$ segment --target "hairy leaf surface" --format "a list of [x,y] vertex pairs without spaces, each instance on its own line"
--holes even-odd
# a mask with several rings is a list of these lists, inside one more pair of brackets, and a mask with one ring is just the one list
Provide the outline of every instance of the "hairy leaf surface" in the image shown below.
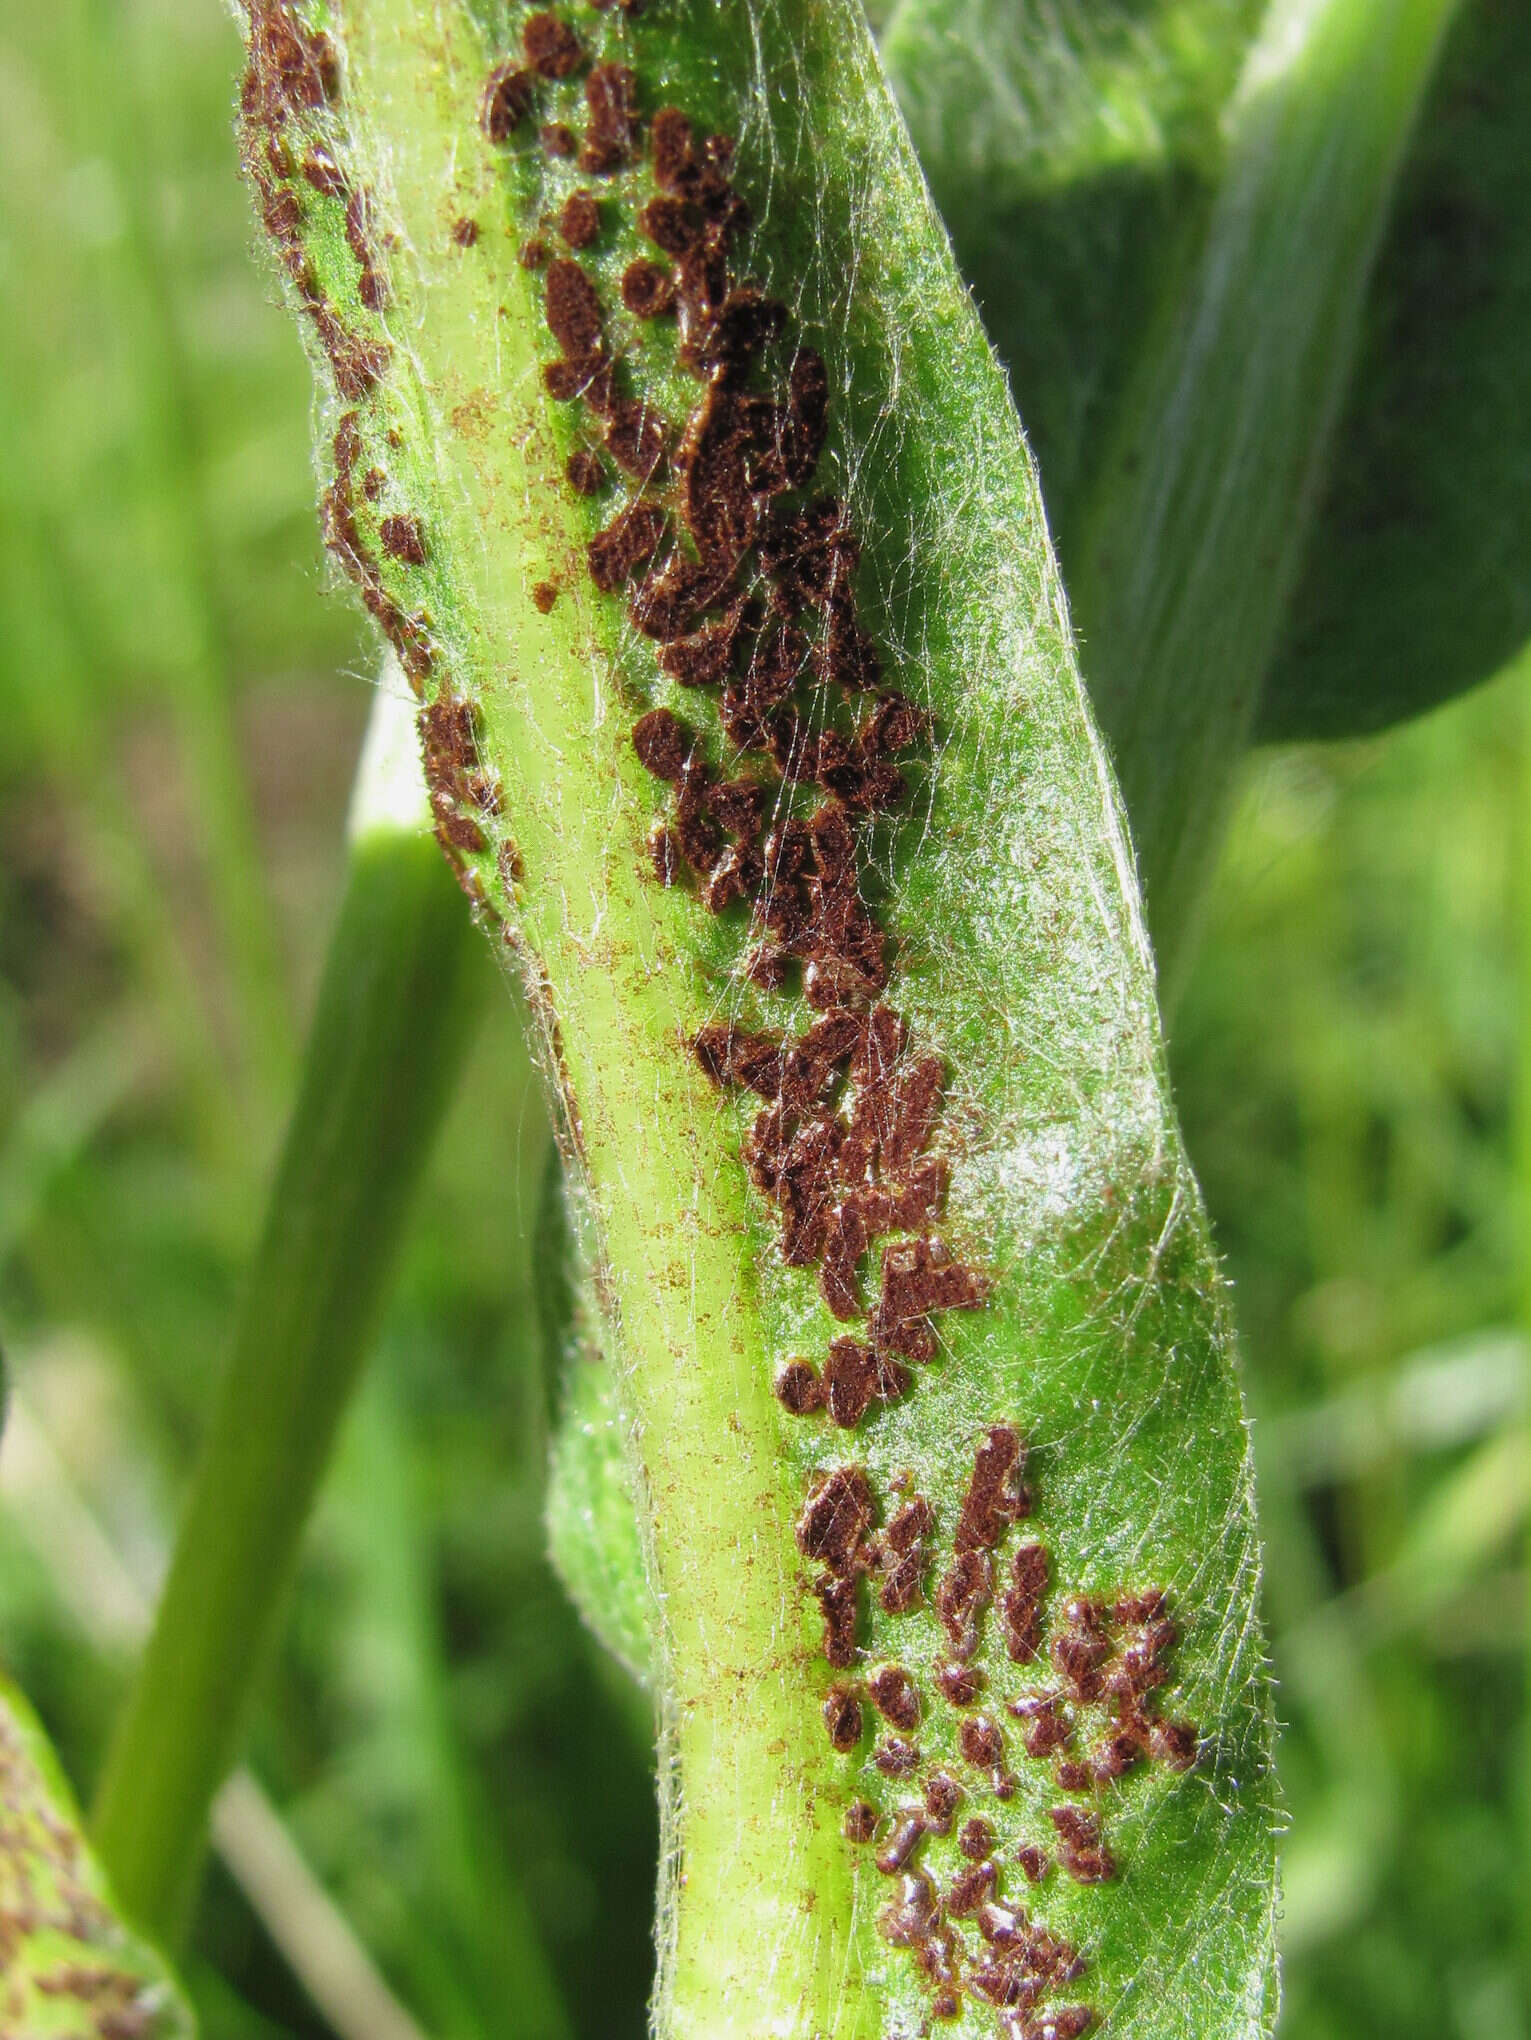
[[487,926],[523,968],[563,1131],[582,1246],[611,1359],[650,1595],[668,1841],[657,2018],[667,2035],[961,2034],[1253,2036],[1272,2014],[1273,1819],[1249,1474],[1223,1298],[1166,1094],[1148,958],[1117,801],[1085,706],[1029,456],[857,12],[845,5],[654,0],[641,12],[362,0],[309,12],[257,6],[241,134],[262,210],[333,388],[326,535],[415,682],[437,830]]

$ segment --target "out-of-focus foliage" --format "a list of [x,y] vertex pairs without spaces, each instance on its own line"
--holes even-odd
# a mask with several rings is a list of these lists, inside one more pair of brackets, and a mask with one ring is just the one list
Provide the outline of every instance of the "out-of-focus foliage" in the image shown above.
[[[135,1570],[152,1577],[225,1342],[285,1102],[251,1079],[203,817],[187,796],[186,744],[222,728],[252,795],[258,883],[277,931],[293,1031],[306,1008],[341,876],[341,815],[367,695],[349,604],[322,595],[300,345],[257,268],[227,136],[237,38],[201,0],[148,0],[136,10],[61,4],[8,11],[0,37],[0,375],[9,448],[0,489],[0,1338],[12,1355],[19,1422],[0,1454],[0,1651],[32,1694],[76,1784],[89,1784],[123,1670],[85,1551],[52,1540],[18,1454],[29,1417]],[[1513,893],[1527,791],[1520,680],[1507,681],[1384,740],[1274,756],[1253,774],[1213,896],[1206,942],[1176,1020],[1175,1069],[1186,1131],[1238,1289],[1268,1552],[1268,1609],[1287,1731],[1286,2040],[1526,2040],[1512,1910],[1528,1847],[1510,1787],[1521,1742],[1525,1504],[1510,1102],[1519,1006]],[[544,1399],[531,1294],[531,1231],[546,1137],[507,995],[494,1000],[466,1106],[453,1114],[422,1200],[388,1329],[325,1502],[258,1720],[253,1763],[399,1993],[433,2035],[496,2035],[495,1864],[515,1863],[580,2033],[642,2034],[655,1837],[645,1706],[586,1638],[542,1556]],[[187,1964],[206,2033],[235,2040],[324,2032],[237,1890],[215,1870]],[[221,670],[178,651],[194,568],[226,618]],[[185,522],[166,414],[173,395],[204,512]],[[141,250],[125,226],[122,149],[132,148],[153,239]],[[110,33],[112,94],[87,89],[86,38]]]
[[[1494,674],[1531,637],[1531,458],[1524,433],[1526,333],[1531,313],[1531,219],[1523,200],[1531,165],[1531,124],[1523,117],[1531,71],[1531,13],[1508,0],[1463,0],[1420,115],[1365,305],[1360,346],[1282,643],[1265,677],[1255,734],[1271,740],[1337,736],[1384,727]],[[895,85],[1035,447],[1065,575],[1086,554],[1101,481],[1138,353],[1192,290],[1221,165],[1225,110],[1262,10],[1243,0],[903,0],[885,31]],[[1291,8],[1290,34],[1302,36],[1305,9]]]
[[1513,0],[1468,0],[1449,37],[1401,184],[1367,304],[1352,391],[1332,446],[1329,481],[1283,647],[1265,687],[1258,733],[1261,737],[1326,736],[1385,727],[1495,673],[1531,636],[1531,444],[1524,429],[1531,322],[1531,216],[1524,199],[1531,180],[1531,13]]

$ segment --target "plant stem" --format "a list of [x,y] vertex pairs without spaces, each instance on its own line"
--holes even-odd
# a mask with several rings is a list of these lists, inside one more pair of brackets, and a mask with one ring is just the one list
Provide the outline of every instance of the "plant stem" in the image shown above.
[[[233,1760],[282,1593],[342,1414],[377,1322],[410,1198],[460,1066],[484,977],[466,913],[432,839],[424,832],[410,725],[394,698],[381,693],[368,745],[392,736],[392,770],[369,780],[364,760],[345,893],[324,973],[297,1098],[214,1416],[191,1487],[153,1632],[107,1759],[94,1817],[97,1840],[129,1914],[163,1937],[179,1930],[195,1881],[210,1801]],[[401,756],[415,776],[397,779]]]
[[1092,696],[1112,748],[1131,819],[1162,980],[1173,994],[1194,930],[1196,910],[1308,534],[1327,443],[1353,362],[1360,306],[1404,147],[1457,0],[1273,0],[1229,116],[1227,167],[1193,288],[1164,309],[1124,405],[1114,447],[1103,463],[1073,560],[1070,590]]

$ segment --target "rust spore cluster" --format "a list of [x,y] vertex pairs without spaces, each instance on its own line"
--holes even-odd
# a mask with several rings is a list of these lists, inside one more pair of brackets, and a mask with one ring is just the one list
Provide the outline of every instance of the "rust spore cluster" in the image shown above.
[[[927,713],[890,682],[857,600],[861,544],[845,502],[814,485],[830,429],[829,378],[821,354],[793,337],[787,307],[739,269],[751,211],[733,181],[734,145],[670,106],[648,111],[633,67],[593,57],[575,22],[543,9],[523,19],[519,50],[484,79],[478,121],[487,146],[537,150],[562,188],[519,252],[539,291],[551,347],[541,370],[545,393],[578,421],[563,477],[573,498],[613,502],[585,547],[584,572],[652,650],[669,702],[636,715],[630,743],[665,802],[647,845],[654,880],[741,924],[743,976],[765,994],[799,988],[810,1015],[794,1032],[721,1021],[696,1031],[689,1052],[714,1087],[755,1100],[742,1155],[787,1267],[812,1271],[825,1310],[844,1329],[780,1366],[773,1388],[787,1417],[818,1422],[839,1456],[811,1480],[796,1531],[828,1670],[822,1729],[846,1776],[844,1833],[888,1884],[877,1927],[911,1962],[934,2020],[989,2006],[1008,2040],[1079,2040],[1098,2020],[1079,1994],[1085,1958],[1034,1916],[1055,1876],[1096,1887],[1119,1875],[1106,1824],[1120,1780],[1155,1765],[1182,1771],[1197,1761],[1198,1730],[1162,1711],[1179,1626],[1162,1589],[1072,1596],[1056,1582],[1016,1424],[990,1423],[948,1495],[915,1493],[912,1477],[879,1496],[852,1437],[938,1356],[942,1314],[981,1308],[991,1280],[949,1236],[948,1065],[898,1011],[892,947],[867,900],[870,832],[903,809],[933,730]],[[245,151],[267,228],[322,345],[343,404],[322,508],[325,539],[395,649],[422,703],[419,724],[437,835],[471,897],[489,909],[476,868],[502,796],[480,753],[478,710],[443,673],[444,654],[425,603],[431,531],[364,449],[364,408],[389,364],[386,274],[370,196],[337,165],[324,140],[342,80],[337,51],[287,0],[253,0],[242,112]],[[695,381],[695,402],[678,422],[641,394],[643,360],[613,348],[612,330],[671,330],[664,353]],[[322,290],[305,244],[314,205],[329,205],[356,270],[349,311]],[[620,224],[641,242],[605,305],[591,258]],[[481,231],[466,215],[445,226],[446,243],[467,255]],[[560,601],[560,581],[535,581],[528,597],[544,616]],[[513,846],[499,855],[507,888],[521,878]],[[1041,1799],[1037,1832],[1016,1831]]]
[[[1023,1529],[1035,1510],[1024,1442],[1014,1426],[1000,1424],[980,1439],[949,1526],[949,1550],[936,1551],[940,1512],[924,1496],[906,1495],[879,1529],[877,1499],[865,1468],[846,1461],[815,1477],[799,1519],[796,1538],[823,1616],[823,1651],[836,1677],[822,1706],[830,1746],[900,1788],[881,1804],[858,1796],[844,1819],[847,1839],[875,1847],[875,1868],[898,1884],[878,1917],[884,1937],[913,1952],[937,2018],[955,2017],[967,1995],[991,2004],[1018,2040],[1090,2029],[1091,2008],[1053,2000],[1086,1973],[1082,1957],[1031,1919],[1015,1890],[1044,1884],[1055,1870],[1083,1887],[1108,1883],[1119,1873],[1105,1830],[1109,1788],[1140,1765],[1186,1770],[1198,1757],[1197,1730],[1158,1711],[1179,1633],[1164,1591],[1152,1587],[1107,1600],[1077,1595],[1053,1612],[1046,1545]],[[927,1692],[906,1666],[886,1654],[868,1663],[857,1629],[864,1582],[886,1614],[909,1614],[929,1600],[945,1640]],[[1058,1802],[1048,1808],[1045,1835],[1002,1848],[994,1813],[1017,1796],[1017,1764],[1039,1766]],[[936,1727],[932,1704],[955,1714],[955,1775],[921,1748],[921,1731]],[[984,1622],[994,1616],[1014,1678],[1002,1691],[978,1662]],[[945,1880],[923,1860],[925,1838],[950,1836],[959,1813],[958,1863]]]
[[[589,579],[654,647],[659,673],[697,699],[697,713],[650,706],[631,728],[634,755],[669,798],[649,842],[653,874],[664,887],[691,886],[703,910],[748,916],[746,976],[767,992],[799,980],[813,1018],[796,1034],[716,1022],[694,1035],[693,1056],[714,1086],[759,1100],[743,1152],[751,1181],[776,1216],[782,1263],[815,1271],[822,1302],[847,1328],[820,1358],[789,1359],[774,1383],[783,1410],[851,1434],[937,1354],[939,1315],[982,1306],[990,1281],[942,1236],[950,1166],[939,1144],[948,1073],[890,999],[890,947],[867,902],[862,873],[869,827],[907,800],[907,765],[931,734],[928,715],[884,680],[882,657],[857,608],[860,544],[844,502],[812,488],[829,429],[828,376],[819,353],[790,339],[788,309],[736,269],[750,210],[732,183],[733,143],[663,106],[644,121],[633,71],[599,62],[585,76],[586,134],[546,121],[536,131],[545,155],[594,182],[620,170],[645,252],[621,272],[621,306],[638,321],[674,321],[674,357],[698,382],[698,401],[678,426],[635,394],[593,274],[576,258],[599,241],[613,200],[581,183],[551,216],[566,253],[522,251],[542,271],[544,319],[557,351],[542,371],[551,398],[581,407],[585,439],[567,468],[575,494],[600,495],[614,469],[630,487],[586,548]],[[1048,1628],[1052,1565],[1044,1542],[1018,1531],[1033,1510],[1020,1431],[1000,1422],[979,1441],[938,1562],[943,1510],[908,1491],[884,1514],[866,1468],[848,1459],[814,1478],[796,1530],[833,1678],[821,1704],[829,1746],[875,1784],[849,1803],[843,1829],[895,1886],[878,1919],[885,1940],[909,1951],[938,2020],[986,2002],[1012,2040],[1071,2040],[1097,2021],[1075,1994],[1084,1958],[1030,1916],[1007,1886],[1041,1886],[1055,1870],[1086,1887],[1118,1874],[1104,1828],[1105,1790],[1140,1763],[1190,1764],[1197,1733],[1153,1708],[1177,1631],[1157,1590],[1106,1605],[1076,1598]],[[540,14],[523,31],[523,60],[499,67],[484,88],[484,132],[496,142],[535,124],[544,48],[576,74],[568,43]],[[930,1606],[943,1644],[927,1690],[904,1662],[865,1662],[860,1613],[868,1595],[892,1618]],[[1002,1807],[1017,1795],[1017,1763],[1045,1765],[1053,1804],[1043,1833],[1005,1850],[977,1801]],[[992,1694],[978,1654],[991,1612],[1018,1685]],[[960,1809],[959,1864],[941,1889],[926,1843],[951,1834]],[[927,1758],[922,1742],[946,1709],[953,1770]],[[646,135],[652,194],[637,198]],[[703,735],[708,699],[722,743]]]
[[[391,485],[384,468],[363,462],[363,410],[389,366],[393,351],[386,334],[325,290],[307,244],[315,201],[338,205],[341,236],[355,264],[355,291],[360,314],[381,314],[389,300],[371,195],[335,162],[324,127],[338,99],[342,79],[338,53],[327,35],[306,25],[289,0],[252,0],[239,114],[244,160],[257,192],[262,220],[328,361],[343,409],[332,438],[333,475],[320,500],[323,540],[392,646],[418,696],[437,668],[439,648],[427,608],[403,604],[386,586],[384,574],[422,570],[430,558],[427,533],[411,509],[383,507]],[[477,709],[442,682],[419,722],[436,832],[452,867],[479,908],[488,908],[484,888],[465,860],[487,848],[481,820],[500,811],[498,787],[477,759]],[[477,222],[462,216],[447,231],[452,245],[466,251],[478,242]],[[544,65],[559,63],[572,38],[546,33],[537,46]],[[377,510],[374,542],[365,535],[361,503]],[[532,598],[545,612],[556,592],[545,584]]]

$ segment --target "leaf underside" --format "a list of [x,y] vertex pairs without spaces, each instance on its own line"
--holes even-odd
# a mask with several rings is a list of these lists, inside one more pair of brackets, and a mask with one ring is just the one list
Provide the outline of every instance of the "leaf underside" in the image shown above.
[[[1029,457],[857,11],[837,0],[654,0],[641,12],[365,0],[309,11],[257,6],[241,137],[264,217],[337,400],[325,424],[327,538],[416,684],[437,831],[488,929],[522,964],[573,1178],[573,1206],[616,1394],[577,1374],[560,1462],[594,1602],[633,1576],[600,1524],[631,1532],[600,1441],[620,1438],[637,1507],[669,1824],[657,2018],[665,2034],[962,2035],[1254,2036],[1273,2014],[1273,1804],[1249,1475],[1224,1300],[1168,1102],[1149,971],[1119,810],[1085,706]],[[647,1622],[604,1611],[636,1658]]]

